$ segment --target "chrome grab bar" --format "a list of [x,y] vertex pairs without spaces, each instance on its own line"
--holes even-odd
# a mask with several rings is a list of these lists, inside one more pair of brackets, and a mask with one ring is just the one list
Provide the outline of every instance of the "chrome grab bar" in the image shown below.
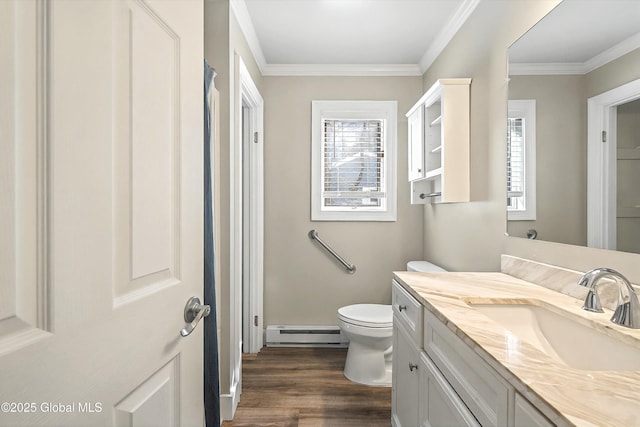
[[308,234],[309,238],[316,241],[325,249],[339,261],[346,269],[348,273],[353,274],[356,270],[356,265],[350,264],[330,247],[321,239],[320,239],[316,230],[310,230]]
[[422,193],[419,195],[420,199],[422,199],[434,197],[439,197],[441,196],[441,192],[433,192],[431,193]]

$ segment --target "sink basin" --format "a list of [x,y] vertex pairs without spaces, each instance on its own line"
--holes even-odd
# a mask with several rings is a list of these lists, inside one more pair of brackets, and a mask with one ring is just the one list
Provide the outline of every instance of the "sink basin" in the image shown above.
[[472,307],[502,326],[513,335],[522,341],[526,342],[559,361],[573,368],[585,370],[599,370],[640,371],[640,348],[619,340],[600,331],[587,324],[580,322],[576,316],[569,313],[561,314],[544,307],[531,304],[471,304]]

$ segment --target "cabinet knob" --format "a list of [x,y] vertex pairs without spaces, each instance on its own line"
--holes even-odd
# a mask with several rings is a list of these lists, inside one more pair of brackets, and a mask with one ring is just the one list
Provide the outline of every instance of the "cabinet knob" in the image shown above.
[[407,309],[407,306],[405,305],[398,305],[398,308],[400,312],[401,312]]
[[418,365],[414,363],[410,362],[409,363],[409,369],[412,373],[413,371],[418,369]]

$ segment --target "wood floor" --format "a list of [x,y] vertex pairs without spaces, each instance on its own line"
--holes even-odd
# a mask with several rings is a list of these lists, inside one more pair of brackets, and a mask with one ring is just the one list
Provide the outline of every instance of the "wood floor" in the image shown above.
[[365,427],[390,426],[391,408],[391,387],[370,387],[358,385],[344,378],[343,369],[347,349],[276,348],[266,347],[256,356],[243,357],[243,390],[234,420],[223,422],[222,427],[259,426],[287,427],[330,426],[352,426]]

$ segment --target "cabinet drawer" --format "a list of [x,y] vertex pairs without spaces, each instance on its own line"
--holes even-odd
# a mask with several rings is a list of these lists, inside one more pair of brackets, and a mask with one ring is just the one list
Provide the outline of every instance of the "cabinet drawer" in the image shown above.
[[508,405],[510,388],[506,382],[493,373],[493,369],[487,364],[430,312],[424,309],[424,349],[444,376],[474,415],[482,426],[506,426],[508,421]]
[[420,426],[424,427],[437,426],[448,426],[481,427],[473,415],[426,354],[422,351],[420,361],[420,397],[419,414]]
[[394,280],[392,286],[392,300],[393,310],[395,317],[404,327],[418,346],[422,348],[422,308],[421,304]]

